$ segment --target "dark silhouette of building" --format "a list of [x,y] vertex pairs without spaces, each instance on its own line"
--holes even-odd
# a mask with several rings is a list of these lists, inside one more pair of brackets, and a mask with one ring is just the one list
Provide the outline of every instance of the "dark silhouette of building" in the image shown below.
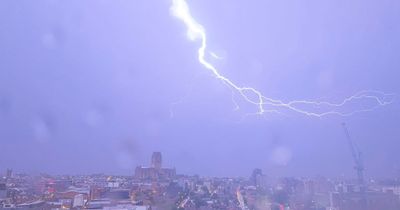
[[176,172],[175,168],[162,168],[162,156],[160,152],[154,152],[151,159],[151,166],[149,167],[138,166],[135,170],[135,177],[138,179],[148,179],[152,180],[167,179],[171,179],[175,177],[176,173]]
[[261,169],[257,168],[255,169],[254,169],[250,177],[250,183],[258,188],[262,188],[266,187],[267,182],[266,184],[267,179],[266,175],[264,175]]
[[158,169],[158,170],[162,168],[162,159],[161,152],[153,152],[152,156],[151,163],[152,168]]
[[3,198],[4,200],[7,196],[7,188],[5,183],[0,183],[0,202]]
[[6,178],[8,179],[12,178],[12,171],[13,173],[12,169],[7,169],[6,174]]

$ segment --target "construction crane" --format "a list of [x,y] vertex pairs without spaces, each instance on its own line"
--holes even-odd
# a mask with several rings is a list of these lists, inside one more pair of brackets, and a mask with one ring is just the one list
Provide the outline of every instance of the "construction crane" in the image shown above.
[[346,135],[347,140],[351,151],[355,166],[354,167],[357,173],[357,180],[360,187],[361,192],[365,191],[364,179],[363,170],[364,172],[364,167],[362,158],[362,154],[354,143],[351,138],[348,130],[345,123],[342,123],[342,126]]

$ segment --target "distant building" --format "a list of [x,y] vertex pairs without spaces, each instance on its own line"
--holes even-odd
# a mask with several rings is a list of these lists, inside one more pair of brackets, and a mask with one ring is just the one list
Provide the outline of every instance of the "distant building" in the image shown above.
[[0,200],[6,199],[7,195],[7,188],[5,183],[0,183]]
[[97,187],[91,187],[90,190],[89,196],[89,200],[95,200],[101,198],[101,195],[106,192],[105,188]]
[[130,198],[130,190],[128,189],[111,189],[107,191],[106,191],[101,195],[102,199],[119,200],[129,200]]
[[110,188],[119,188],[120,187],[120,183],[115,181],[110,181],[107,183],[107,187]]
[[73,207],[75,208],[79,207],[83,207],[85,203],[84,200],[84,195],[82,194],[78,194],[74,196],[73,203]]
[[162,165],[162,159],[161,152],[153,152],[152,156],[151,163],[152,168],[154,168],[158,170],[161,169]]
[[376,210],[380,209],[389,210],[396,210],[400,209],[400,201],[398,196],[392,193],[386,192],[388,193],[376,192],[366,192],[365,196],[366,198],[366,207],[364,207],[363,202],[363,195],[359,192],[351,192],[345,193],[335,192],[330,194],[330,198],[331,202],[331,206],[340,210]]
[[258,168],[254,169],[250,177],[250,183],[256,187],[259,188],[265,188],[267,184],[267,176],[263,174],[262,170]]
[[312,195],[314,195],[315,191],[315,187],[316,189],[315,185],[316,185],[314,180],[304,180],[303,182],[304,186],[304,190],[303,190],[305,194]]
[[12,178],[12,173],[13,173],[12,169],[7,169],[6,174],[6,178],[8,179]]
[[146,167],[140,166],[136,167],[135,172],[135,177],[138,179],[149,179],[153,180],[164,179],[170,179],[175,177],[176,173],[176,172],[175,168],[162,168],[162,156],[160,152],[154,152],[151,159],[151,167]]

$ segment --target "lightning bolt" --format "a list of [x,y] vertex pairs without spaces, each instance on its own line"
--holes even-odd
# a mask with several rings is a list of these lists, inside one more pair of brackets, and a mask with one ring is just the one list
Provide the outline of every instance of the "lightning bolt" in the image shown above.
[[[240,94],[241,97],[247,102],[256,106],[258,110],[257,114],[263,114],[267,112],[278,113],[280,109],[285,109],[309,116],[318,117],[322,117],[328,115],[350,116],[356,113],[371,111],[381,106],[387,105],[393,102],[394,94],[388,94],[377,91],[361,91],[345,99],[338,103],[333,103],[325,101],[320,101],[298,100],[287,102],[281,100],[270,98],[265,96],[258,90],[252,87],[242,87],[238,85],[225,76],[223,76],[215,66],[206,60],[207,48],[207,36],[204,27],[195,20],[191,14],[186,0],[172,0],[171,13],[185,24],[187,28],[187,35],[190,40],[194,41],[201,40],[201,45],[198,51],[198,60],[206,69],[210,70],[213,75],[234,91]],[[374,103],[374,105],[367,108],[359,109],[347,112],[336,111],[347,104],[356,100],[368,100]],[[300,107],[304,106],[316,106],[320,108],[326,108],[331,111],[314,112]],[[208,52],[214,57],[218,57],[214,52]],[[234,104],[238,107],[236,103]]]

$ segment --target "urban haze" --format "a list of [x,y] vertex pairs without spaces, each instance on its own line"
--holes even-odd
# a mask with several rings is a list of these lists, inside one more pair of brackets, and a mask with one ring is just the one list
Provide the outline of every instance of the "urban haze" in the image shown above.
[[[201,209],[320,210],[400,210],[400,103],[397,96],[400,91],[400,1],[390,0],[319,1],[225,0],[107,0],[67,1],[55,0],[21,1],[3,0],[0,6],[0,209]],[[202,61],[201,49],[204,45],[205,55]],[[195,24],[189,25],[189,13]]]

